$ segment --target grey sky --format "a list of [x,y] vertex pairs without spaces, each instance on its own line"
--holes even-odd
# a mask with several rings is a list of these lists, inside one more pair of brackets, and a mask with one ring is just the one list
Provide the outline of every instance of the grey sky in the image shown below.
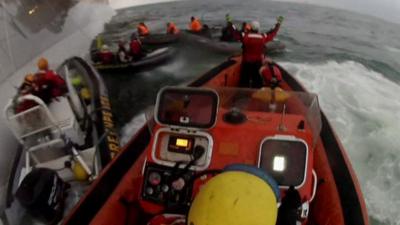
[[385,20],[400,23],[400,0],[274,0],[277,1],[288,1],[293,2],[314,4],[349,10],[378,17]]

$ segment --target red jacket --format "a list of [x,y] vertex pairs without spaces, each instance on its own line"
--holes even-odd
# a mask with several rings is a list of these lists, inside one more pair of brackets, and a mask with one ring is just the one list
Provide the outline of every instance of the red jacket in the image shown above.
[[258,62],[262,62],[264,58],[264,54],[265,46],[266,43],[272,41],[273,39],[276,35],[279,29],[280,25],[276,24],[274,28],[270,31],[266,33],[262,34],[256,33],[242,33],[241,39],[243,52],[242,51],[243,61],[246,62],[253,62],[251,63]]
[[108,51],[106,52],[100,52],[98,53],[99,55],[100,60],[102,64],[112,64],[114,60],[114,54],[112,52]]
[[65,83],[64,79],[51,70],[46,70],[48,71],[41,71],[35,75],[34,85],[36,90],[35,90],[34,94],[41,98],[45,103],[49,103],[51,100],[53,98],[64,95],[67,91],[66,83]]
[[[260,69],[260,73],[264,80],[265,86],[269,87],[277,85],[282,81],[282,75],[281,71],[276,65],[272,64],[267,64]],[[272,82],[273,80],[274,78],[274,82]]]
[[139,40],[132,40],[130,43],[130,52],[132,56],[137,56],[142,54],[142,48],[141,44]]

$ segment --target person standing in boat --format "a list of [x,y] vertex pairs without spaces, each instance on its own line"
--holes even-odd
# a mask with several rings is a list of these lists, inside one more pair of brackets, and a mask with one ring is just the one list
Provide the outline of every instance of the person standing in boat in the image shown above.
[[178,34],[180,31],[177,27],[173,22],[168,22],[167,25],[167,34]]
[[202,25],[200,21],[198,20],[200,19],[198,19],[193,16],[191,18],[191,24],[190,22],[189,27],[190,31],[197,33],[201,32],[202,30]]
[[260,68],[264,59],[264,52],[266,43],[272,41],[277,34],[279,30],[280,26],[283,21],[283,17],[279,16],[276,23],[275,27],[266,33],[259,33],[260,25],[258,21],[253,21],[251,24],[251,32],[247,33],[242,33],[239,40],[242,42],[242,60],[240,80],[240,86],[243,87],[261,88],[263,86],[263,82],[261,77],[259,73]]
[[236,35],[238,32],[236,27],[233,23],[232,21],[232,17],[228,14],[227,13],[225,17],[226,19],[226,25],[222,30],[222,35],[220,39],[222,40],[220,41],[232,42],[237,40]]
[[243,33],[247,33],[251,32],[251,25],[249,23],[245,22],[244,23],[243,21],[242,26],[241,32]]
[[148,28],[145,24],[144,22],[140,22],[138,26],[137,27],[137,31],[140,37],[141,36],[148,36],[150,33]]
[[63,78],[62,78],[52,70],[49,69],[48,62],[46,58],[40,58],[37,64],[39,71],[34,75],[34,79],[32,83],[33,91],[34,89],[34,94],[41,98],[46,104],[50,103],[52,99],[54,99],[65,94],[67,90],[66,84]]
[[138,60],[144,56],[145,55],[143,49],[142,45],[139,39],[136,35],[132,35],[131,37],[131,41],[129,47],[130,45],[130,55],[132,58],[132,60]]

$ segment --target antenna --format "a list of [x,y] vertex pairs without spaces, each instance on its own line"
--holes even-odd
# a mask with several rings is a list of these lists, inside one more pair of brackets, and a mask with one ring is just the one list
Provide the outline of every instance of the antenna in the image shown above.
[[280,124],[278,126],[278,131],[282,131],[282,132],[287,130],[287,128],[284,124],[283,122],[285,114],[286,114],[286,104],[283,105],[283,110],[281,116]]
[[276,103],[275,88],[272,88],[271,86],[271,101],[269,105],[269,107],[270,111],[275,112],[275,111],[277,107]]

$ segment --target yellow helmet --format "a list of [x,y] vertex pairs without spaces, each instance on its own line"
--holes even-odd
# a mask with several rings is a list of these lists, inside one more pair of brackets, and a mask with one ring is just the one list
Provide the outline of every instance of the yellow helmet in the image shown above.
[[271,185],[261,178],[248,172],[236,171],[229,171],[220,174],[214,177],[205,184],[200,190],[193,202],[189,211],[188,220],[188,224],[199,225],[204,225],[208,224],[217,225],[275,225],[277,217],[277,196]]
[[39,59],[37,63],[38,69],[41,70],[47,70],[48,68],[48,63],[47,59],[42,57],[42,58]]

